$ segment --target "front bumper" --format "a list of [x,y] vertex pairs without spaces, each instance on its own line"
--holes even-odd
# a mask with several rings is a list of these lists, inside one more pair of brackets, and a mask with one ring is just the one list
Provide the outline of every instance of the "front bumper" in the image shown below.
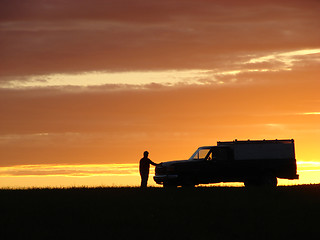
[[153,177],[155,182],[159,184],[160,184],[167,181],[174,180],[178,178],[178,175],[156,175]]
[[299,179],[299,175],[297,174],[294,175],[286,178],[288,179],[295,180],[295,179]]

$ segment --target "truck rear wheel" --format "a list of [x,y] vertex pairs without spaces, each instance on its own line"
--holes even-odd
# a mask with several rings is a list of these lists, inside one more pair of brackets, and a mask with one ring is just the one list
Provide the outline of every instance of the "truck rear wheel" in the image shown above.
[[277,177],[276,177],[273,175],[266,175],[265,177],[264,175],[263,184],[264,186],[268,187],[272,187],[272,188],[277,186]]
[[264,176],[250,178],[245,180],[244,183],[245,187],[266,187],[273,188],[277,186],[277,179],[274,175],[270,174],[265,174],[267,175],[262,175]]

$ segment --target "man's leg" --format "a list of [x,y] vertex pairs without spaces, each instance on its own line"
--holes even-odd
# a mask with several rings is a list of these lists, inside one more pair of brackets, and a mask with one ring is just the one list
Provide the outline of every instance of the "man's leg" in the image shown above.
[[141,176],[141,188],[146,188],[147,186],[148,178],[149,174],[142,173]]

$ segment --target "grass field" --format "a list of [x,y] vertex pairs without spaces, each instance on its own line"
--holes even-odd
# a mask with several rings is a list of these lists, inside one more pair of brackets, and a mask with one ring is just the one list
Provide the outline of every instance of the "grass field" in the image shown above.
[[202,187],[191,189],[175,189],[150,188],[143,190],[136,188],[85,188],[51,189],[0,190],[0,205],[1,209],[0,228],[0,239],[163,239],[283,239],[320,239],[320,185],[303,185],[301,186],[279,187],[275,189],[250,189],[231,187]]

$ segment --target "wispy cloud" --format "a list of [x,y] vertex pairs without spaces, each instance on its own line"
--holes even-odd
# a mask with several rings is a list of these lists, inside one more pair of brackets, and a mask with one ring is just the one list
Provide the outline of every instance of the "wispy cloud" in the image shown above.
[[[291,70],[294,65],[294,63],[300,61],[304,58],[304,60],[311,57],[313,61],[320,62],[320,48],[315,48],[317,49],[305,49],[293,51],[285,52],[275,53],[268,55],[250,59],[247,63],[250,64],[261,63],[276,62],[278,67],[276,69],[275,65],[274,68],[268,70],[270,71]],[[314,56],[318,57],[316,58],[312,57]],[[266,69],[263,70],[266,71]]]
[[[318,54],[320,53],[320,49],[316,48],[317,49],[306,49],[293,51],[276,53],[270,55],[254,58],[251,59],[247,62],[250,63],[255,63],[272,61],[276,60],[285,62],[289,64],[291,64],[293,60],[294,61],[296,57],[305,56],[307,56],[313,54]],[[319,58],[320,60],[320,55]]]
[[76,177],[109,176],[115,175],[119,176],[136,175],[138,174],[138,164],[108,164],[74,165],[62,165],[44,164],[42,165],[23,165],[7,167],[0,167],[0,177],[11,176],[65,176]]
[[320,172],[320,161],[297,161],[298,172],[302,172],[300,173],[307,172]]
[[211,78],[211,83],[217,82],[212,74],[211,70],[205,70],[195,69],[193,70],[178,70],[156,71],[145,71],[123,72],[87,72],[75,74],[56,74],[40,76],[32,76],[27,79],[20,80],[14,80],[2,83],[0,83],[0,88],[19,88],[17,89],[25,88],[52,87],[75,86],[82,87],[111,85],[117,85],[143,87],[152,84],[157,84],[165,86],[186,85],[191,85],[195,84],[200,85],[204,85],[203,79],[207,79]]
[[320,115],[320,112],[304,112],[306,113],[302,113],[302,115]]

